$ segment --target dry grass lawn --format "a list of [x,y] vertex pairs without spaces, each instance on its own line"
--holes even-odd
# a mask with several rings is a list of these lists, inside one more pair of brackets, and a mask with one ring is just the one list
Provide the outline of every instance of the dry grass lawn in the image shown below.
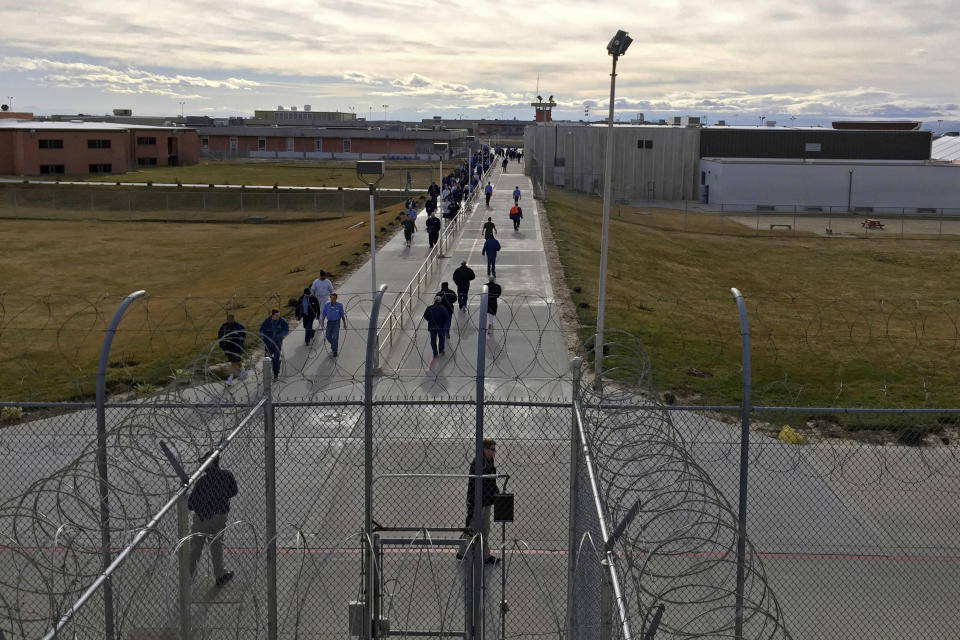
[[[751,322],[754,401],[758,403],[798,406],[955,407],[960,403],[960,312],[954,275],[960,255],[960,244],[948,241],[899,239],[827,238],[812,234],[786,236],[774,234],[717,235],[716,216],[688,214],[685,232],[677,226],[684,212],[649,210],[649,215],[632,215],[629,223],[614,217],[610,232],[607,325],[640,334],[649,350],[658,387],[691,402],[739,403],[740,399],[740,341],[737,309],[729,288],[738,287],[746,297]],[[595,323],[602,201],[553,188],[547,207],[567,278],[583,324]]]
[[[91,396],[102,333],[123,297],[136,289],[146,289],[151,296],[146,303],[137,303],[126,315],[112,350],[111,390],[162,384],[208,349],[227,308],[234,309],[239,321],[254,331],[273,305],[285,309],[289,298],[296,298],[322,268],[334,273],[334,280],[365,259],[370,229],[365,225],[350,229],[369,215],[354,212],[342,218],[308,223],[247,225],[230,224],[126,223],[0,220],[0,235],[7,240],[0,263],[0,400],[58,400]],[[401,208],[395,205],[378,213],[378,226],[389,225]]]

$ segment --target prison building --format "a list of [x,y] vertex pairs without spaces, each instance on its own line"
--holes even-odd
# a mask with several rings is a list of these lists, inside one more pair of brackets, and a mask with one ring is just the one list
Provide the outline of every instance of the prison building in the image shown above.
[[455,152],[467,144],[466,132],[462,130],[438,130],[363,128],[343,128],[228,126],[198,128],[200,150],[203,155],[219,159],[240,157],[286,159],[427,159],[436,156],[435,142],[447,143],[448,149]]
[[[921,212],[960,206],[960,165],[931,157],[931,132],[918,130],[919,123],[902,123],[897,127],[880,128],[874,123],[859,129],[853,122],[837,128],[753,126],[701,126],[692,119],[672,125],[613,125],[612,198],[630,202],[691,201],[740,210],[833,207]],[[606,124],[555,123],[532,125],[525,130],[526,172],[536,181],[598,195],[603,191]]]
[[0,120],[0,174],[15,175],[72,175],[121,173],[147,167],[190,165],[199,162],[199,141],[195,130],[177,127],[134,126],[99,122],[54,122],[26,120]]

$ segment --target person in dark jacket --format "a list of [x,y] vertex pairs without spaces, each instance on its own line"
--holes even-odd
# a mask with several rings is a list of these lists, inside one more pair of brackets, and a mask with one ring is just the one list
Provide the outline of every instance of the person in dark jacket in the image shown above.
[[[190,562],[191,576],[195,575],[204,546],[209,544],[216,586],[221,586],[233,579],[233,572],[224,570],[223,553],[223,532],[226,526],[226,519],[230,509],[230,499],[238,494],[237,484],[232,472],[220,469],[218,457],[196,483],[188,498],[188,508],[195,513],[192,530]],[[214,453],[210,451],[200,459],[201,464]]]
[[432,248],[438,241],[441,228],[441,221],[431,212],[430,212],[425,223],[426,228],[428,235],[429,247]]
[[437,295],[434,299],[434,303],[427,308],[423,315],[423,319],[427,321],[430,335],[430,343],[434,358],[444,353],[445,343],[446,328],[449,321],[449,313],[442,301],[441,296]]
[[521,200],[521,190],[520,192],[519,186],[515,186],[515,188],[512,194],[516,205],[517,203],[518,205],[520,198]]
[[243,380],[247,374],[242,364],[246,335],[246,328],[236,320],[233,314],[227,313],[225,322],[220,327],[218,333],[218,343],[231,365],[231,373],[226,381],[226,385],[232,385],[235,378]]
[[319,301],[316,296],[312,294],[310,288],[305,288],[303,293],[297,302],[295,314],[297,318],[301,320],[305,329],[304,340],[305,345],[310,345],[315,333],[314,322],[320,315],[320,306]]
[[457,294],[450,289],[448,282],[441,282],[441,289],[437,292],[436,296],[441,298],[441,302],[444,306],[448,313],[448,317],[444,329],[446,339],[450,340],[450,329],[454,310],[454,306],[457,302],[458,298]]
[[519,230],[520,222],[523,216],[521,207],[516,203],[510,210],[509,216],[514,226],[514,231]]
[[[457,554],[457,559],[462,559],[466,550],[466,541],[472,538],[477,534],[481,534],[484,562],[488,564],[495,564],[501,560],[490,553],[489,544],[490,516],[495,495],[499,493],[496,477],[484,477],[481,481],[481,510],[479,523],[474,519],[475,493],[475,478],[471,477],[468,482],[468,487],[466,503],[467,510],[466,517],[466,526],[463,537],[465,541],[461,546]],[[490,438],[484,438],[483,445],[482,476],[496,476],[497,472],[494,459],[496,452],[496,441]],[[470,462],[469,473],[473,477],[477,472],[477,460]]]
[[272,360],[272,368],[275,381],[279,379],[281,350],[283,340],[289,332],[289,325],[285,319],[281,317],[279,309],[272,309],[270,316],[265,319],[261,326],[259,331],[264,343],[266,353]]
[[496,283],[494,277],[490,276],[488,284],[488,306],[487,311],[488,331],[492,331],[495,323],[498,309],[498,300],[502,293],[502,287]]
[[440,188],[435,181],[431,181],[430,187],[429,185],[428,190],[428,195],[435,201],[435,203],[441,192]]
[[457,288],[457,294],[459,307],[461,311],[465,311],[466,307],[469,289],[471,281],[475,279],[475,273],[472,269],[468,267],[466,261],[462,261],[461,266],[456,269],[453,274],[453,280]]
[[497,253],[501,250],[501,246],[498,240],[494,236],[490,236],[485,240],[481,254],[487,256],[487,275],[496,277],[496,261]]

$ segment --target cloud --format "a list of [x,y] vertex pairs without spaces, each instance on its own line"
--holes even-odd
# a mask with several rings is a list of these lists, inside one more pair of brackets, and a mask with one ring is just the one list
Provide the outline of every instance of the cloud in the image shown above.
[[8,57],[0,58],[0,71],[42,72],[37,81],[47,86],[70,88],[93,88],[112,93],[139,93],[163,96],[195,99],[204,97],[196,93],[189,93],[191,89],[200,88],[239,91],[261,86],[260,82],[238,78],[213,79],[200,76],[186,75],[166,75],[133,68],[118,69],[103,65],[80,62],[65,62],[40,58]]

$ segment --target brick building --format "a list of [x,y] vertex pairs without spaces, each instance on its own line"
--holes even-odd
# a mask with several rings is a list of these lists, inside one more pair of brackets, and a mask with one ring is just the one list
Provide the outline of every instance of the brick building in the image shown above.
[[27,120],[2,120],[0,124],[0,174],[15,175],[65,175],[122,173],[142,167],[189,165],[199,162],[199,140],[196,130],[179,127],[136,126],[98,122],[46,122]]
[[238,126],[198,128],[200,152],[215,158],[248,157],[254,158],[323,159],[394,158],[427,158],[435,153],[434,142],[446,142],[452,151],[465,144],[466,131],[443,131],[408,129],[398,127],[394,129],[339,128]]

